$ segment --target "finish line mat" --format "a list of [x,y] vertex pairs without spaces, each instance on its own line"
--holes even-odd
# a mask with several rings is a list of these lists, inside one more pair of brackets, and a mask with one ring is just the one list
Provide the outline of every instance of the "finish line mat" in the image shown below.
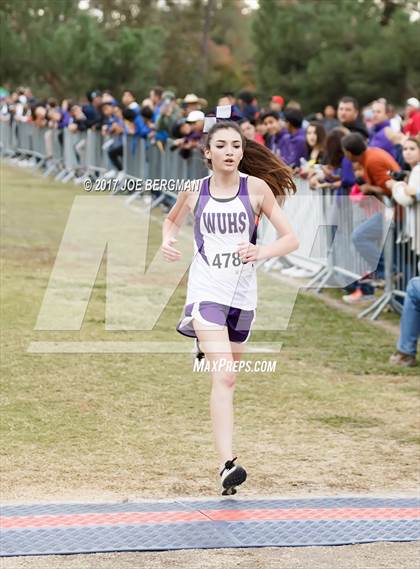
[[389,499],[352,497],[336,498],[250,500],[246,499],[190,500],[84,504],[76,503],[2,506],[0,556],[90,553],[96,552],[147,551],[189,549],[251,547],[339,545],[380,541],[412,541],[420,539],[420,500],[415,498],[395,498]]

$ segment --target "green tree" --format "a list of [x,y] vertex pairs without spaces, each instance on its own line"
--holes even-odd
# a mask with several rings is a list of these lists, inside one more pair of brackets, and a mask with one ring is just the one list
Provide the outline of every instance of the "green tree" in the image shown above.
[[306,112],[318,110],[326,103],[335,102],[344,94],[352,94],[364,104],[379,96],[384,96],[397,103],[410,94],[418,93],[420,86],[419,28],[420,20],[410,22],[410,14],[406,3],[385,1],[363,0],[356,2],[345,0],[335,3],[316,0],[276,0],[260,0],[260,8],[257,12],[253,29],[253,35],[256,46],[257,80],[260,92],[266,94],[280,93],[287,98],[299,99]]
[[0,82],[11,81],[30,85],[38,96],[78,96],[93,88],[110,88],[117,92],[125,87],[129,87],[143,95],[147,95],[149,87],[158,80],[162,56],[163,29],[157,26],[135,28],[122,24],[117,31],[108,27],[92,13],[78,10],[78,2],[27,0],[27,9],[22,9],[22,2],[6,2],[1,5],[0,18],[0,31],[2,42],[0,57]]

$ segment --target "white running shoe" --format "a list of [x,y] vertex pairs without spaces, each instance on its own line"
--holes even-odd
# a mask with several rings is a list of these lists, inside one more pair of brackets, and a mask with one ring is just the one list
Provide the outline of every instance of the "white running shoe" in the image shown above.
[[233,495],[237,493],[236,487],[243,483],[247,479],[247,474],[244,468],[238,464],[239,465],[235,465],[234,461],[238,458],[236,457],[231,460],[225,462],[225,464],[223,468],[220,472],[222,488],[222,495]]

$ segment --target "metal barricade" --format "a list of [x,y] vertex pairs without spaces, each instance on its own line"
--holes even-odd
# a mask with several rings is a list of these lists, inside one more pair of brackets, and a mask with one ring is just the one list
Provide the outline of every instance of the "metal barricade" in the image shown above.
[[44,176],[46,177],[52,174],[58,170],[61,171],[64,169],[63,158],[63,147],[64,143],[63,139],[64,135],[63,129],[53,128],[55,129],[49,129],[45,135],[47,148],[47,161],[45,167]]
[[15,122],[16,142],[16,151],[20,154],[31,156],[33,151],[32,129],[33,125],[31,125],[25,122]]
[[397,296],[404,296],[409,280],[414,277],[419,275],[420,249],[420,203],[417,202],[412,206],[396,208],[394,235],[394,261],[393,265],[395,276],[395,287],[394,294]]
[[123,135],[123,170],[125,175],[130,178],[135,178],[144,179],[147,177],[146,156],[146,141],[138,136],[128,135]]
[[50,129],[37,127],[36,125],[27,125],[32,128],[30,128],[32,140],[32,156],[38,159],[38,167],[43,165],[48,156],[46,145],[46,137],[49,136]]
[[114,168],[113,167],[108,154],[108,150],[112,145],[115,139],[111,137],[105,137],[98,131],[89,129],[87,132],[86,149],[86,168],[88,173],[95,176],[100,175]]
[[199,179],[208,175],[209,170],[205,162],[201,152],[197,149],[193,149],[191,155],[187,161],[187,179]]
[[397,205],[390,198],[383,198],[389,209],[387,211],[392,213],[391,226],[386,239],[384,250],[384,263],[385,285],[384,293],[370,306],[360,313],[359,318],[371,314],[371,319],[376,319],[383,310],[388,306],[392,307],[396,312],[401,313],[407,286],[410,279],[419,275],[420,253],[420,203],[404,208]]
[[57,175],[55,179],[60,180],[65,183],[74,178],[78,172],[83,173],[86,168],[86,142],[87,136],[85,132],[71,132],[67,129],[64,129],[63,135],[63,159],[64,169]]
[[9,117],[0,120],[0,151],[3,156],[12,156],[15,152],[13,130],[13,128]]
[[308,181],[300,178],[295,178],[295,182],[297,190],[295,195],[300,199],[286,199],[284,209],[287,216],[292,221],[296,233],[299,237],[300,244],[299,249],[286,257],[289,262],[302,268],[313,272],[320,271],[323,267],[327,265],[327,246],[324,233],[318,229],[326,226],[326,211],[324,211],[325,198],[323,199],[320,194],[311,190]]
[[[146,180],[187,180],[198,179],[208,175],[208,169],[205,165],[200,151],[196,149],[192,149],[190,157],[186,159],[180,156],[178,150],[171,150],[171,140],[167,141],[165,147],[155,144],[149,144],[143,139],[136,139],[130,136],[124,136],[123,157],[123,169],[126,176]],[[177,195],[175,191],[164,189],[152,191],[152,201],[149,207],[154,208],[162,202],[173,203],[176,199]],[[128,205],[140,196],[140,192],[135,192],[127,200]]]
[[49,129],[36,126],[35,124],[26,122],[17,122],[12,126],[12,130],[14,129],[16,134],[15,145],[15,149],[17,153],[28,157],[34,157],[37,161],[37,165],[42,165],[45,161],[47,157],[45,137]]
[[[390,202],[385,199],[385,205],[374,197],[365,197],[358,201],[351,200],[349,196],[339,194],[333,190],[310,191],[308,183],[304,180],[296,179],[298,200],[293,196],[286,200],[284,210],[300,241],[300,249],[286,256],[286,260],[301,268],[309,269],[318,263],[318,272],[304,288],[315,288],[318,293],[326,286],[344,287],[376,270],[382,253],[384,268],[385,291],[368,309],[360,313],[359,318],[370,314],[372,319],[377,318],[383,308],[389,304],[395,308],[398,296],[403,296],[408,280],[416,274],[419,257],[420,245],[418,235],[420,213],[417,205],[416,214],[408,212],[404,218],[398,216],[394,225],[390,215],[393,210]],[[367,256],[355,238],[355,232],[374,222],[379,228],[379,233],[383,236],[377,243],[377,260],[369,264]],[[259,242],[264,243],[276,240],[277,234],[273,227],[263,218]],[[264,268],[270,270],[275,265],[274,260],[264,262]]]
[[178,150],[171,151],[168,145],[166,150],[167,164],[167,170],[170,176],[174,179],[187,179],[188,175],[188,160],[183,158],[180,154]]

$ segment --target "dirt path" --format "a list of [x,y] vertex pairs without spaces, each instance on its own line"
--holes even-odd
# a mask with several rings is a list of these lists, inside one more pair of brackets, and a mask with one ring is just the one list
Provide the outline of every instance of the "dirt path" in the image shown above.
[[418,543],[377,543],[359,545],[332,547],[222,549],[206,550],[184,550],[167,552],[103,554],[65,556],[10,558],[2,560],[2,569],[164,569],[178,569],[348,569],[419,569],[420,547]]

